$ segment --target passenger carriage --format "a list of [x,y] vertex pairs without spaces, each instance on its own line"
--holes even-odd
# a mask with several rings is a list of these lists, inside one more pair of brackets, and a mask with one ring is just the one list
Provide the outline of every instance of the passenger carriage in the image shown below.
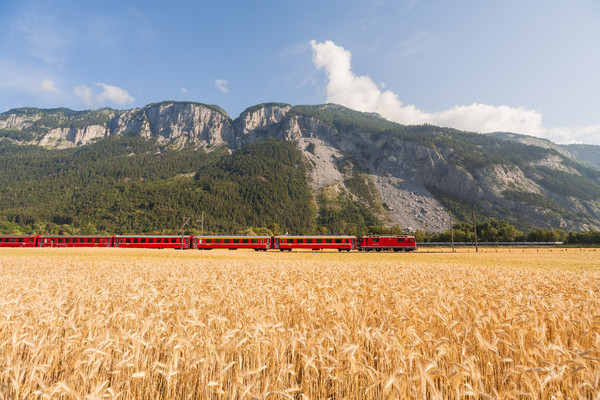
[[232,250],[243,249],[253,249],[257,251],[265,251],[271,248],[271,243],[272,239],[271,236],[194,236],[194,248],[202,250],[221,249],[228,249]]
[[39,239],[41,235],[32,236],[16,235],[4,235],[0,237],[0,247],[39,247]]
[[288,250],[297,249],[320,250],[329,249],[341,251],[349,251],[357,248],[357,240],[355,236],[289,236],[275,236],[273,239],[273,248],[281,251]]
[[141,236],[130,235],[128,236],[115,236],[113,246],[123,248],[152,248],[161,249],[165,248],[182,249],[190,249],[193,245],[193,236],[189,235],[183,236]]
[[112,247],[112,240],[113,236],[81,236],[45,235],[43,236],[39,235],[39,247]]

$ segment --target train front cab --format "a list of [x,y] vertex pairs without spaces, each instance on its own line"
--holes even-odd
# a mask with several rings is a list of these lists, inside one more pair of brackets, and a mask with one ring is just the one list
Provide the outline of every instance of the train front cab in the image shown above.
[[417,244],[414,236],[399,235],[397,236],[365,236],[360,239],[360,246],[359,250],[367,252],[372,251],[380,252],[381,251],[391,251],[398,252],[403,251],[407,252],[417,250]]

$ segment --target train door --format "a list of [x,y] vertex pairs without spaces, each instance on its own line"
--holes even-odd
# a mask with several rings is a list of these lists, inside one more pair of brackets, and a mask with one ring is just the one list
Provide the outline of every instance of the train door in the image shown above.
[[351,249],[354,250],[356,249],[356,238],[354,237],[352,238],[351,239]]

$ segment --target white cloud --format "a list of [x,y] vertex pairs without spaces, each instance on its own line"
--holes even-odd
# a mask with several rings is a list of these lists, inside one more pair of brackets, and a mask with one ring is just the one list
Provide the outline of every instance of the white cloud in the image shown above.
[[57,93],[60,91],[55,87],[55,83],[52,80],[48,79],[44,79],[36,88],[36,91],[43,93]]
[[223,93],[229,93],[229,90],[227,86],[228,85],[228,81],[227,80],[219,79],[215,79],[215,86]]
[[85,85],[80,85],[82,86],[78,86],[74,87],[74,93],[76,96],[84,101],[86,105],[90,105],[93,103],[92,94],[92,89],[89,87]]
[[189,90],[186,88],[182,88],[180,89],[181,93],[185,94],[189,93]]
[[547,130],[545,137],[557,143],[573,144],[574,143],[582,143],[600,145],[600,124],[598,125],[567,127],[560,127]]
[[106,84],[106,83],[99,82],[94,84],[103,89],[102,93],[96,97],[96,102],[102,103],[108,100],[120,105],[128,103],[132,103],[136,100],[125,90],[115,86]]
[[94,94],[94,90],[86,85],[75,86],[73,90],[74,95],[81,99],[86,105],[99,104],[105,103],[107,100],[117,104],[122,105],[129,103],[132,103],[136,100],[125,90],[115,86],[100,82],[94,84],[103,90],[98,94]]
[[314,40],[310,42],[313,50],[313,63],[319,69],[324,68],[328,77],[327,89],[327,102],[339,104],[362,112],[376,112],[385,118],[403,124],[421,124],[426,123],[482,133],[501,131],[520,133],[547,138],[560,143],[582,142],[600,144],[600,125],[595,126],[571,128],[566,127],[550,129],[545,128],[542,123],[542,113],[521,107],[497,106],[476,103],[465,106],[456,106],[448,110],[431,113],[420,110],[413,105],[404,105],[397,95],[389,90],[382,91],[380,87],[385,90],[385,85],[377,85],[369,76],[358,76],[353,73],[351,67],[351,53],[330,40],[320,44]]

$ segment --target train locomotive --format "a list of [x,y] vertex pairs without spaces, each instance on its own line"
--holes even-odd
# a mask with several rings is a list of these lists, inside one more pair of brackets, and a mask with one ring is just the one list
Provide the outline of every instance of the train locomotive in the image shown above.
[[288,235],[268,236],[238,236],[234,235],[204,236],[185,235],[179,236],[168,236],[160,235],[156,236],[140,235],[81,236],[43,235],[26,236],[22,235],[5,235],[0,237],[0,247],[53,247],[102,247],[121,248],[190,249],[202,250],[223,249],[235,250],[240,249],[252,249],[257,251],[278,250],[283,251],[302,250],[328,250],[349,251],[353,250],[369,252],[374,251],[380,252],[384,251],[405,252],[417,250],[418,246],[414,236],[404,235],[373,235],[360,237],[352,236],[292,236]]

